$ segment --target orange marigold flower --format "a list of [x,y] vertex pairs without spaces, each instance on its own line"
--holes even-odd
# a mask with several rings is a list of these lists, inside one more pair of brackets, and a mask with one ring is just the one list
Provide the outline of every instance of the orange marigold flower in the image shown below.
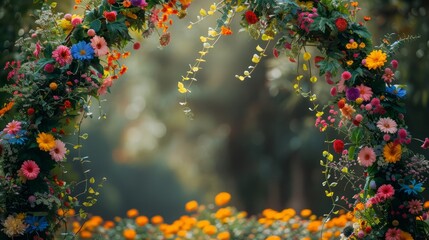
[[159,215],[156,215],[152,217],[151,220],[152,224],[157,225],[162,224],[164,221],[163,217]]
[[220,193],[215,196],[215,204],[218,206],[222,206],[227,204],[230,200],[231,199],[231,195],[229,193],[225,192],[222,192]]
[[14,104],[14,102],[10,102],[8,103],[1,109],[0,110],[0,117],[1,117],[6,113],[11,110]]
[[221,29],[221,34],[224,35],[231,35],[233,33],[231,29],[229,28],[231,27],[222,26]]
[[359,3],[356,1],[352,2],[351,1],[351,6],[355,7],[359,7],[358,6]]
[[135,230],[133,229],[124,229],[123,232],[123,237],[127,240],[131,240],[135,239],[135,238],[137,234]]
[[229,240],[230,238],[230,233],[225,231],[224,232],[220,232],[217,236],[217,239],[220,240]]
[[188,212],[192,212],[197,210],[198,208],[198,202],[194,200],[192,201],[187,202],[185,206],[185,210]]
[[113,228],[115,225],[116,224],[112,221],[106,221],[103,226],[103,228],[107,230]]
[[92,237],[92,233],[90,231],[84,230],[80,232],[80,238],[85,239],[91,239]]
[[139,213],[138,210],[133,208],[133,209],[128,210],[127,213],[126,212],[128,218],[133,218],[137,216],[138,216]]
[[301,214],[302,217],[309,217],[312,213],[313,212],[309,209],[303,209],[300,214]]
[[344,105],[340,110],[343,117],[350,120],[351,118],[352,120],[352,115],[356,110],[353,108],[354,107],[348,104],[344,104]]
[[145,225],[149,222],[148,218],[145,216],[138,216],[135,220],[136,225],[137,225],[141,227]]
[[131,54],[131,53],[127,51],[128,52],[124,52],[122,55],[123,60],[124,59],[129,57]]
[[217,228],[215,226],[211,225],[208,225],[203,228],[203,232],[208,235],[212,235],[216,233],[217,232]]
[[282,239],[278,236],[270,235],[272,236],[268,236],[265,240],[280,240]]
[[395,163],[400,160],[402,152],[402,148],[400,144],[392,142],[389,142],[391,143],[386,144],[383,149],[383,155],[385,159],[386,162],[391,163]]

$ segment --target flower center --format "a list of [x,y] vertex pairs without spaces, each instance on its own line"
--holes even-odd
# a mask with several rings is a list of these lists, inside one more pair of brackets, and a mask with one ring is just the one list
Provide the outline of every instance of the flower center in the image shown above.
[[80,55],[82,56],[86,55],[86,51],[83,49],[81,50],[80,51]]

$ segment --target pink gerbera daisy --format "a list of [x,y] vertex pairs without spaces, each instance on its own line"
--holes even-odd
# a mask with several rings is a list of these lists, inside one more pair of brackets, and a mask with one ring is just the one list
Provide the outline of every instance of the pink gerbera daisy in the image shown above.
[[71,63],[73,59],[69,48],[67,46],[61,45],[60,44],[52,53],[52,58],[53,58],[61,65],[59,66],[63,66]]
[[55,146],[54,148],[50,150],[49,154],[51,155],[52,159],[58,162],[64,159],[65,155],[67,150],[64,143],[60,140],[55,140]]
[[422,203],[420,200],[412,199],[414,200],[408,201],[408,206],[409,212],[412,214],[416,214],[414,215],[421,214],[419,213],[423,210]]
[[394,228],[390,228],[390,230],[389,228],[385,235],[385,240],[399,240],[401,239],[400,234],[401,236],[401,230],[399,229]]
[[393,120],[392,119],[387,117],[388,118],[380,118],[378,122],[377,121],[377,126],[380,130],[382,132],[386,133],[390,133],[392,134],[397,132],[397,123]]
[[107,77],[103,82],[99,89],[98,88],[97,94],[99,95],[103,95],[107,93],[108,88],[112,86],[113,82],[113,81],[111,77]]
[[382,199],[388,199],[394,196],[395,191],[392,185],[388,184],[383,184],[378,188],[377,193],[376,195]]
[[9,122],[3,130],[5,132],[8,134],[17,134],[21,129],[21,122],[13,120],[10,122]]
[[38,174],[40,173],[40,169],[36,162],[32,160],[27,160],[21,165],[21,169],[20,170],[24,177],[29,180],[33,180],[37,178]]
[[360,151],[358,155],[358,160],[360,164],[361,165],[367,167],[371,166],[376,160],[376,155],[373,149],[374,148],[367,147],[363,147]]
[[91,45],[94,50],[96,56],[103,56],[109,53],[109,49],[105,40],[104,37],[94,36],[91,40]]
[[371,88],[366,86],[362,84],[358,86],[355,87],[359,90],[360,95],[360,99],[361,98],[365,101],[369,101],[371,98],[373,94],[373,93]]

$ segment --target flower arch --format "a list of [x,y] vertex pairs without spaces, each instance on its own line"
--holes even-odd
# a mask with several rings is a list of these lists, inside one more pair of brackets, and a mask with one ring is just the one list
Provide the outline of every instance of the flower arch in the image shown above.
[[[198,21],[191,23],[190,27],[207,17],[219,14],[217,26],[209,29],[207,36],[201,36],[202,48],[196,61],[177,84],[178,90],[185,98],[181,103],[187,115],[192,115],[186,99],[205,57],[221,37],[233,33],[231,23],[237,18],[252,38],[262,40],[266,45],[256,47],[249,69],[235,77],[242,81],[248,79],[274,41],[273,56],[284,54],[297,63],[298,71],[293,87],[297,93],[308,99],[313,105],[312,109],[316,114],[316,125],[322,131],[336,131],[343,137],[330,140],[333,151],[325,151],[320,162],[324,169],[326,196],[331,198],[334,206],[339,206],[334,190],[338,183],[331,180],[331,174],[340,173],[342,179],[351,183],[362,182],[363,188],[356,187],[356,194],[349,203],[358,226],[344,233],[345,237],[393,239],[402,234],[421,240],[429,235],[422,195],[427,178],[427,160],[422,156],[414,153],[407,147],[412,138],[404,119],[405,113],[403,99],[406,94],[405,86],[397,85],[395,73],[398,63],[393,57],[398,48],[406,39],[387,39],[375,47],[364,23],[369,18],[359,16],[358,2],[352,1],[316,1],[268,0],[251,1],[225,0],[211,5],[208,10],[201,9]],[[73,186],[58,177],[58,172],[65,171],[64,164],[68,151],[72,148],[78,151],[81,146],[79,142],[71,147],[61,140],[65,135],[76,134],[80,139],[88,137],[78,131],[81,121],[92,114],[88,109],[91,101],[106,93],[116,80],[128,70],[118,61],[130,54],[121,50],[126,44],[133,41],[130,31],[136,31],[146,37],[159,30],[161,45],[166,46],[170,40],[168,29],[173,24],[172,16],[184,17],[191,0],[101,0],[81,5],[85,10],[83,15],[54,13],[55,4],[45,5],[40,11],[36,23],[41,27],[30,32],[30,36],[19,40],[21,58],[6,65],[8,85],[1,90],[11,96],[0,112],[3,128],[0,141],[2,176],[0,180],[2,235],[12,238],[21,237],[50,238],[65,221],[64,214],[82,205],[88,207],[96,203],[98,181],[92,178],[83,180],[85,199],[81,204],[76,198],[82,193],[72,193]],[[330,86],[331,101],[323,107],[317,103],[317,95],[302,82],[319,83],[319,74]],[[313,57],[309,50],[310,45],[319,50],[320,56]],[[429,139],[425,138],[422,148],[429,148]],[[140,47],[140,42],[134,42],[134,50]],[[78,214],[84,217],[86,213],[81,209]],[[85,163],[85,157],[74,159]]]

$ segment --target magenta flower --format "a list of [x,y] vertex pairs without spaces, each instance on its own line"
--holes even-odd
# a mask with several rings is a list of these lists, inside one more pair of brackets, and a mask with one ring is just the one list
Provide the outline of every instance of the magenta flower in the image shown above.
[[384,199],[389,199],[393,197],[395,192],[395,191],[392,185],[388,184],[383,184],[378,188],[376,196],[381,197],[379,198],[386,200]]
[[21,166],[20,170],[23,176],[28,180],[32,180],[36,179],[39,173],[40,173],[40,169],[36,162],[32,160],[26,160]]
[[424,149],[425,149],[429,148],[429,138],[425,138],[425,140],[423,144],[420,146]]
[[52,53],[52,58],[53,58],[58,62],[60,66],[64,66],[71,63],[73,59],[69,48],[67,46],[61,45],[60,44]]

